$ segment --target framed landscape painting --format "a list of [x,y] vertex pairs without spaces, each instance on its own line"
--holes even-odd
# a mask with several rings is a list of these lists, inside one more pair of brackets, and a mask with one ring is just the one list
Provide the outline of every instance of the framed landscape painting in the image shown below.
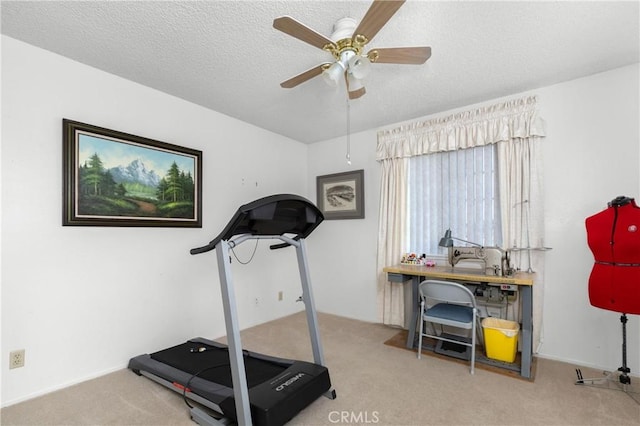
[[195,150],[74,121],[63,119],[63,226],[98,226],[181,227],[202,227],[202,151]]
[[320,176],[317,176],[317,206],[323,212],[325,219],[359,219],[364,218],[364,170],[355,170],[357,171],[346,172]]

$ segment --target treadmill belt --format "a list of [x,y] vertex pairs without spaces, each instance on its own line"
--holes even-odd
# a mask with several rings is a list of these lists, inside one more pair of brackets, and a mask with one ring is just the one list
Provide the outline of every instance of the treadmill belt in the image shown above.
[[[168,365],[203,379],[229,387],[233,388],[228,348],[219,348],[200,343],[187,342],[152,354],[151,358]],[[284,366],[248,356],[245,352],[244,359],[248,388],[254,387],[275,377],[285,370],[289,366]],[[200,351],[201,347],[206,350]]]

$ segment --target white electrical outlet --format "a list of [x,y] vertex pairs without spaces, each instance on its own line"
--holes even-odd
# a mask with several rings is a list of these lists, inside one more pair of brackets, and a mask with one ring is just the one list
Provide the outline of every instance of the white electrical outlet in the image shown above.
[[10,354],[10,363],[9,368],[12,369],[17,368],[24,367],[25,363],[25,351],[26,350],[22,349],[21,350],[11,351]]

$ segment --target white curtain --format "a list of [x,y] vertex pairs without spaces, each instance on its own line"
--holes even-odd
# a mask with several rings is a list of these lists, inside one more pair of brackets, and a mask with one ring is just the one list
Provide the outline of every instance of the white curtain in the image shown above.
[[405,246],[406,230],[407,192],[408,158],[394,158],[381,161],[382,168],[381,187],[379,211],[379,225],[377,259],[377,268],[378,274],[377,287],[378,317],[383,324],[404,327],[404,295],[403,286],[397,283],[393,284],[387,281],[386,275],[382,270],[383,266],[398,264]]
[[469,111],[463,112],[440,118],[436,118],[426,121],[409,124],[390,130],[378,132],[377,155],[377,160],[408,157],[446,151],[451,151],[501,142],[505,142],[533,136],[544,136],[544,122],[538,115],[536,108],[537,100],[535,96],[531,96]]
[[537,135],[505,142],[498,143],[498,156],[501,210],[503,239],[506,248],[511,248],[511,262],[525,272],[534,272],[533,301],[533,348],[536,353],[542,338],[542,302],[544,298],[544,242],[543,197],[541,169],[540,146]]
[[[422,122],[413,123],[378,133],[377,158],[383,169],[381,186],[378,259],[378,294],[380,319],[384,324],[399,325],[404,323],[404,305],[402,297],[386,297],[395,291],[396,284],[388,283],[382,271],[383,267],[399,263],[401,254],[405,247],[401,245],[406,225],[397,223],[406,219],[406,168],[385,166],[413,156],[494,144],[498,144],[498,159],[502,229],[505,248],[516,247],[520,249],[542,247],[543,229],[542,223],[543,213],[538,141],[545,136],[544,121],[538,116],[536,96],[530,96]],[[540,340],[541,308],[543,289],[543,258],[540,251],[534,250],[517,251],[514,259],[521,268],[537,272],[534,293],[534,349]],[[396,203],[405,202],[404,206],[389,206],[390,202]],[[402,191],[399,196],[391,191]],[[386,247],[392,240],[393,248]],[[389,210],[397,215],[389,216]]]

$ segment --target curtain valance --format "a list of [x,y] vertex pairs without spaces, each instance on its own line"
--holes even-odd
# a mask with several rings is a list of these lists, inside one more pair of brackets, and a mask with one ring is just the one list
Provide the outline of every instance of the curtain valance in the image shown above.
[[545,136],[544,121],[539,117],[536,106],[537,100],[535,95],[485,107],[475,110],[467,111],[402,126],[395,129],[378,132],[377,152],[376,157],[378,161],[394,158],[402,158],[433,153],[463,149],[533,136]]

